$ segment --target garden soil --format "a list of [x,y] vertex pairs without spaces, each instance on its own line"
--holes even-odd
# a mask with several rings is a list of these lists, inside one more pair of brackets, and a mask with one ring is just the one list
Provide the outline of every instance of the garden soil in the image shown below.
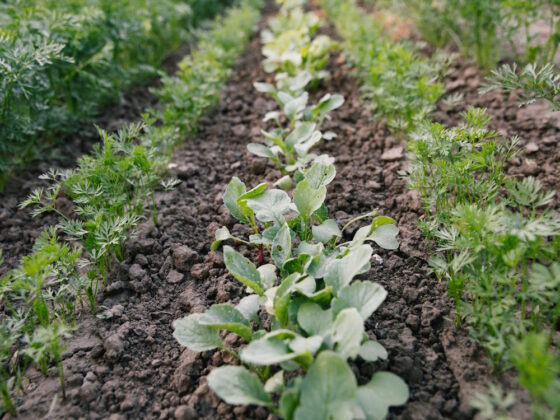
[[[205,378],[214,367],[236,362],[223,351],[195,353],[179,346],[172,336],[172,321],[204,310],[215,303],[237,303],[244,294],[243,288],[227,274],[220,252],[209,252],[216,228],[224,225],[241,236],[248,232],[230,216],[221,199],[227,183],[236,175],[251,188],[264,180],[275,181],[280,174],[263,159],[254,157],[246,151],[247,142],[261,142],[262,116],[277,107],[273,101],[253,90],[253,82],[273,79],[262,71],[259,37],[255,36],[245,54],[239,60],[216,108],[200,121],[198,135],[175,152],[170,172],[183,181],[175,191],[158,194],[158,227],[149,222],[142,224],[136,237],[128,243],[126,260],[114,263],[107,286],[100,293],[98,318],[84,311],[64,354],[64,368],[67,381],[67,399],[52,400],[60,389],[54,368],[47,379],[31,368],[26,383],[27,394],[19,401],[20,418],[37,418],[50,412],[51,418],[123,419],[127,418],[192,419],[274,419],[264,408],[228,406],[210,391]],[[408,190],[402,174],[407,168],[405,145],[380,122],[375,122],[361,100],[359,85],[342,56],[334,56],[328,66],[333,76],[311,96],[316,100],[326,93],[340,93],[347,99],[343,107],[333,113],[325,128],[339,135],[318,150],[336,158],[337,175],[326,196],[330,215],[340,223],[375,209],[398,220],[401,246],[397,252],[376,249],[371,271],[360,278],[380,283],[388,290],[388,298],[367,322],[367,333],[388,348],[389,361],[375,363],[357,362],[352,366],[359,382],[364,383],[380,368],[399,374],[410,386],[410,402],[404,407],[391,410],[391,419],[473,419],[469,398],[489,377],[490,371],[483,351],[468,341],[465,333],[454,328],[453,304],[447,296],[445,284],[440,284],[428,270],[429,249],[416,225],[422,213],[418,195]],[[517,131],[528,146],[531,141],[539,145],[511,165],[510,172],[539,176],[547,186],[557,187],[553,165],[558,153],[557,144],[543,142],[543,138],[556,136],[557,129],[553,118],[536,127],[518,107],[513,98],[494,93],[480,98],[474,94],[481,76],[467,63],[460,60],[445,83],[452,90],[464,92],[466,101],[491,108],[497,129]],[[434,118],[448,124],[459,122],[458,112],[439,106]],[[22,211],[8,216],[20,223],[14,232],[36,229]],[[529,418],[522,393],[512,418]],[[262,29],[275,11],[269,5],[260,24]],[[499,379],[507,389],[515,388],[514,382],[506,376]],[[226,335],[226,341],[234,346],[240,343],[234,335]],[[256,261],[258,255],[242,247],[241,252]],[[3,225],[2,246],[9,242],[4,238],[11,226]],[[528,159],[538,168],[527,174]],[[359,226],[353,226],[344,234],[351,236]]]

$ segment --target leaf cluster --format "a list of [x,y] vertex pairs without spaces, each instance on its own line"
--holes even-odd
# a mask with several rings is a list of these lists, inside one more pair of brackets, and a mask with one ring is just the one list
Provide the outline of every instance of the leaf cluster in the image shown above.
[[44,151],[64,134],[74,132],[81,122],[87,121],[134,82],[141,82],[154,75],[165,56],[188,38],[190,29],[214,14],[227,0],[165,0],[154,2],[143,0],[132,0],[124,2],[102,2],[90,0],[35,1],[34,0],[1,2],[0,7],[0,96],[0,176],[7,177],[10,171],[32,159],[39,158]]
[[[544,191],[539,181],[531,177],[516,179],[505,175],[504,164],[516,153],[517,141],[505,142],[494,132],[487,128],[489,118],[482,109],[470,108],[464,115],[465,123],[457,127],[447,129],[438,124],[425,125],[411,135],[410,149],[411,153],[410,186],[419,191],[427,218],[421,224],[424,234],[437,242],[437,256],[430,262],[436,274],[447,282],[449,294],[456,302],[457,324],[464,318],[470,328],[471,336],[486,348],[496,368],[507,368],[514,365],[523,376],[520,367],[529,362],[514,350],[516,340],[531,334],[543,335],[549,329],[547,347],[553,343],[552,337],[560,314],[560,267],[556,261],[560,248],[560,219],[557,212],[547,209],[555,193]],[[534,394],[532,382],[521,382]]]
[[357,6],[355,1],[323,0],[321,4],[327,12],[338,32],[344,39],[344,51],[359,73],[363,86],[364,95],[369,101],[368,105],[376,115],[385,118],[392,129],[398,132],[407,132],[415,128],[418,123],[429,117],[437,101],[445,92],[441,80],[454,56],[437,54],[430,58],[422,57],[415,45],[407,41],[398,42],[385,35],[383,28],[372,16],[366,13]]
[[[217,230],[212,250],[223,247],[224,262],[229,274],[246,287],[247,295],[236,305],[228,303],[212,305],[206,312],[189,315],[174,322],[174,336],[180,344],[196,352],[222,350],[235,356],[242,366],[224,366],[213,369],[208,378],[208,384],[217,395],[230,404],[263,406],[285,419],[325,418],[364,419],[385,418],[390,407],[404,404],[408,398],[408,388],[400,378],[390,372],[377,372],[367,384],[359,386],[349,363],[358,358],[372,362],[389,356],[383,346],[366,335],[365,323],[385,299],[387,292],[379,284],[355,279],[368,271],[373,251],[372,242],[386,249],[396,249],[398,230],[393,219],[385,216],[374,217],[371,223],[358,229],[351,239],[343,242],[344,232],[349,225],[377,213],[373,212],[355,218],[341,228],[334,219],[329,219],[325,203],[328,186],[336,176],[333,159],[324,154],[307,165],[292,169],[284,167],[286,172],[297,170],[297,174],[284,189],[270,188],[266,182],[249,189],[239,178],[232,178],[225,191],[223,202],[233,217],[252,231],[248,238],[236,237],[225,226]],[[273,148],[285,156],[313,136],[320,137],[316,121],[292,118],[289,109],[286,114],[290,130],[286,140],[279,122],[278,139],[271,144],[249,146],[274,161]],[[225,242],[259,250],[259,259],[255,263]],[[239,347],[231,347],[222,338],[224,331],[239,336]],[[277,92],[273,86],[260,84],[256,87],[280,98],[288,93]],[[295,111],[313,118],[313,107],[306,108],[306,99]],[[306,82],[291,91],[300,91],[299,97],[307,99]],[[288,2],[292,7],[301,7],[301,2]]]

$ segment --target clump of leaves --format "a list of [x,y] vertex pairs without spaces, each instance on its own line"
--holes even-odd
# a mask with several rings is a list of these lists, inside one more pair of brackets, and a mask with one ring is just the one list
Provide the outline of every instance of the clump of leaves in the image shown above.
[[[464,115],[465,123],[449,130],[438,124],[427,125],[412,134],[410,146],[412,162],[409,181],[411,187],[418,190],[427,216],[421,227],[425,234],[437,243],[437,253],[430,263],[438,277],[447,281],[449,293],[456,303],[458,325],[465,319],[472,337],[485,347],[496,368],[508,368],[512,362],[521,374],[525,363],[531,363],[529,354],[518,352],[511,353],[513,342],[530,333],[540,335],[549,328],[547,347],[552,343],[552,336],[560,315],[560,267],[555,260],[560,250],[560,216],[547,208],[554,197],[554,193],[544,191],[540,182],[532,177],[521,179],[510,178],[505,174],[504,165],[517,151],[517,139],[505,143],[495,132],[487,128],[489,118],[484,111],[471,108]],[[522,384],[529,389],[534,401],[536,397],[528,380]],[[514,363],[512,353],[517,355]]]
[[89,0],[1,2],[0,7],[0,18],[2,25],[0,40],[0,135],[3,140],[0,145],[0,187],[14,168],[37,158],[65,134],[76,130],[81,122],[90,120],[104,105],[118,97],[119,93],[135,82],[140,82],[155,75],[158,67],[169,52],[176,48],[190,36],[190,29],[215,14],[227,0],[163,0],[155,2],[132,0],[125,2],[100,2]]
[[[213,305],[206,313],[190,315],[174,322],[174,337],[182,344],[194,351],[221,349],[237,354],[244,366],[231,366],[214,369],[208,378],[209,386],[229,404],[261,404],[284,418],[384,418],[390,406],[403,404],[408,399],[408,389],[402,380],[389,372],[377,372],[368,384],[359,387],[347,361],[359,357],[369,362],[386,358],[388,352],[376,341],[370,340],[365,331],[364,323],[385,299],[386,291],[378,284],[354,279],[369,270],[373,251],[369,241],[392,250],[398,246],[395,236],[398,232],[393,220],[384,216],[376,216],[371,224],[358,229],[350,241],[340,243],[346,226],[340,230],[336,221],[327,218],[325,205],[326,186],[331,181],[309,175],[294,188],[293,203],[286,192],[262,184],[248,191],[243,183],[234,177],[224,195],[224,203],[237,220],[252,227],[255,233],[247,239],[233,237],[225,227],[217,231],[213,250],[229,240],[265,250],[270,263],[258,266],[228,245],[223,248],[225,265],[232,276],[245,286],[251,294],[243,298],[238,305],[224,304]],[[229,347],[221,340],[221,330],[232,332],[248,343],[237,349]]]
[[324,68],[328,59],[328,53],[337,48],[337,44],[325,35],[314,36],[320,25],[320,19],[312,12],[304,12],[302,2],[286,2],[280,1],[281,7],[278,16],[270,21],[268,29],[263,30],[261,36],[263,44],[262,52],[265,57],[263,66],[267,73],[277,72],[276,79],[279,87],[283,88],[289,83],[289,79],[298,76],[302,71],[306,71],[311,77],[310,82],[316,83],[321,80],[326,78],[330,75]]
[[557,418],[560,414],[560,402],[557,397],[560,393],[560,356],[551,352],[549,345],[548,337],[544,334],[531,333],[514,343],[511,352],[511,358],[514,365],[519,373],[519,380],[522,385],[527,388],[531,396],[533,404],[533,412],[536,418],[542,419],[553,418]]
[[560,111],[560,74],[556,73],[552,64],[546,64],[540,67],[536,64],[528,64],[518,71],[515,62],[512,66],[505,64],[500,68],[492,71],[492,74],[486,79],[486,83],[481,90],[482,94],[495,89],[502,89],[509,92],[514,91],[520,91],[520,105],[524,105],[532,103],[538,99],[545,99],[550,102],[556,111]]
[[373,112],[387,120],[391,128],[398,132],[408,132],[415,128],[431,114],[437,101],[445,92],[441,80],[454,56],[437,54],[431,59],[421,57],[416,46],[407,41],[396,42],[385,35],[382,26],[356,5],[356,1],[322,0],[321,4],[327,12],[338,32],[345,40],[343,50],[358,70],[364,93]]

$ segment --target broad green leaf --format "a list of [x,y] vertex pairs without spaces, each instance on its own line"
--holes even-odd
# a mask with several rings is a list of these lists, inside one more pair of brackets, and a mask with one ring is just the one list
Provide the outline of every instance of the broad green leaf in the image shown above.
[[357,386],[356,380],[352,371],[344,359],[336,353],[328,351],[323,351],[318,356],[304,378],[301,386],[300,403],[294,415],[294,420],[323,420],[327,419],[346,420],[351,420],[353,408],[356,404]]
[[379,343],[376,341],[369,340],[361,345],[358,355],[363,359],[370,362],[374,362],[380,359],[386,360],[388,356],[386,349]]
[[248,221],[241,208],[237,202],[238,198],[243,195],[246,191],[245,184],[236,177],[233,177],[227,186],[225,192],[223,196],[223,201],[226,206],[232,215],[234,217],[238,220],[245,223]]
[[275,337],[266,337],[250,342],[246,347],[241,350],[240,355],[242,361],[249,364],[261,366],[278,364],[284,361],[291,360],[297,356],[288,346],[288,345],[283,339]]
[[293,185],[293,181],[290,175],[285,175],[273,184],[282,190],[287,191],[291,189]]
[[383,225],[389,224],[396,225],[396,221],[393,219],[387,216],[376,216],[372,221],[370,228],[370,233],[377,229],[379,227]]
[[305,254],[301,254],[296,257],[288,259],[284,264],[282,268],[286,273],[299,273],[304,274],[307,268],[311,262],[311,257]]
[[291,91],[299,91],[304,89],[307,85],[313,78],[312,74],[307,70],[305,70],[300,72],[294,77],[289,80],[289,87]]
[[284,389],[284,371],[280,370],[275,374],[270,377],[266,382],[264,388],[269,393],[281,393]]
[[256,82],[257,83],[253,83],[253,85],[258,92],[263,93],[274,93],[277,89],[272,85],[273,84]]
[[313,112],[317,115],[323,116],[332,111],[338,108],[343,105],[344,101],[344,97],[340,95],[336,94],[336,95],[327,94],[322,97],[318,104],[313,108]]
[[343,287],[339,292],[337,296],[333,301],[332,306],[335,316],[342,310],[346,308],[356,308],[359,312],[363,320],[367,320],[386,298],[387,294],[386,290],[380,284],[364,281],[356,281],[350,285]]
[[312,188],[307,180],[303,180],[297,184],[293,194],[294,198],[294,203],[304,221],[307,221],[313,212],[319,209],[325,200],[326,192],[326,187],[323,186],[316,189]]
[[341,237],[341,232],[338,225],[336,221],[332,219],[327,219],[320,225],[312,227],[313,237],[318,241],[322,243],[327,243],[331,241],[335,237]]
[[222,399],[229,404],[236,405],[249,405],[251,404],[270,407],[272,406],[272,401],[269,395],[265,390],[258,376],[244,367],[237,366],[218,367],[211,371],[207,378],[209,387]]
[[261,277],[261,281],[265,289],[268,289],[274,286],[276,283],[277,278],[276,273],[276,267],[272,264],[265,264],[257,268]]
[[223,250],[224,256],[224,261],[227,269],[236,279],[259,295],[263,296],[264,290],[263,285],[258,271],[253,263],[242,255],[229,246],[224,246]]
[[307,353],[314,355],[319,349],[324,339],[320,336],[304,337],[299,336],[289,342],[289,348],[299,355]]
[[310,295],[314,293],[316,289],[316,282],[314,278],[308,276],[297,282],[294,286],[294,290],[298,291],[305,295]]
[[278,288],[274,297],[274,312],[276,316],[282,325],[286,326],[288,319],[288,308],[293,288],[295,284],[300,277],[300,273],[293,273],[284,279]]
[[399,244],[396,238],[397,234],[399,233],[399,229],[395,225],[391,224],[384,224],[374,229],[368,237],[368,240],[371,240],[375,242],[381,247],[385,249],[394,250],[398,248]]
[[260,196],[246,200],[247,206],[253,210],[257,219],[262,222],[274,222],[280,224],[284,223],[285,217],[290,211],[291,200],[286,192],[278,189],[265,190]]
[[325,277],[325,283],[332,286],[336,295],[340,289],[341,289],[352,281],[355,276],[369,270],[370,268],[370,259],[373,252],[372,248],[368,245],[361,245],[354,248],[345,256],[341,259],[334,260],[327,268],[327,274]]
[[218,249],[222,242],[223,241],[231,238],[232,236],[227,228],[227,227],[224,226],[216,230],[215,235],[215,240],[212,244],[211,246],[211,250],[214,251]]
[[263,298],[255,294],[252,294],[241,299],[237,305],[236,304],[236,309],[243,315],[246,320],[250,321],[256,319]]
[[256,143],[249,143],[247,146],[248,151],[253,154],[260,157],[271,158],[275,157],[275,156],[271,149],[265,145],[264,144]]
[[220,329],[224,329],[238,335],[247,341],[250,341],[252,337],[252,330],[248,320],[243,315],[243,314],[230,304],[215,304],[207,311],[199,317],[199,324]]
[[310,149],[318,143],[319,143],[322,138],[322,133],[316,129],[311,135],[311,136],[304,141],[299,143],[294,146],[294,148],[299,157],[306,157]]
[[258,185],[250,190],[246,192],[238,198],[238,202],[242,200],[246,200],[258,197],[265,191],[268,185],[269,184],[265,182]]
[[289,150],[293,149],[296,144],[303,142],[311,136],[315,130],[316,126],[314,123],[308,122],[303,122],[298,124],[294,130],[289,134],[285,141],[286,145],[287,145]]
[[287,102],[284,106],[284,112],[287,118],[291,120],[297,117],[298,114],[304,111],[308,101],[308,94],[309,93],[305,92],[298,97]]
[[382,420],[387,416],[389,407],[394,406],[399,406],[405,404],[409,397],[409,392],[406,383],[399,377],[389,372],[377,372],[373,377],[369,383],[358,388],[357,397],[358,407],[362,412],[366,420]]
[[292,381],[284,390],[280,399],[279,405],[279,409],[280,415],[283,419],[288,420],[293,420],[295,411],[299,403],[300,389],[302,381],[302,377],[295,377]]
[[292,240],[291,238],[290,229],[285,222],[277,233],[273,241],[272,246],[271,256],[277,267],[282,267],[285,261],[291,257],[292,247]]
[[328,185],[334,178],[336,174],[336,170],[333,164],[324,164],[320,162],[315,162],[311,167],[305,174],[305,178],[310,184],[312,188],[317,188]]
[[333,315],[331,309],[322,310],[320,306],[315,303],[307,302],[299,307],[297,318],[299,326],[309,335],[319,335],[323,336],[331,329],[333,322]]
[[361,346],[361,343],[364,332],[364,321],[356,309],[352,308],[348,308],[341,311],[337,316],[333,324],[333,332],[332,337],[335,344],[336,342],[336,351],[345,359],[349,358],[353,359],[357,356]]
[[191,350],[197,352],[201,352],[215,349],[220,347],[222,343],[219,333],[220,330],[199,324],[199,320],[202,314],[193,314],[181,319],[179,319],[174,321],[173,326],[174,330],[173,335],[176,340],[183,346],[187,347]]

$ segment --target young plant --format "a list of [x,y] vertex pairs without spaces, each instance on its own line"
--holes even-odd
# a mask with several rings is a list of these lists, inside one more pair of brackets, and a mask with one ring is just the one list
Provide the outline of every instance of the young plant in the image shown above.
[[486,83],[481,90],[481,94],[497,89],[501,89],[507,92],[520,91],[520,105],[524,105],[532,103],[538,99],[545,99],[550,102],[556,111],[560,111],[560,74],[556,73],[552,64],[547,64],[540,67],[535,64],[527,64],[518,73],[516,63],[511,66],[505,64],[500,68],[492,71],[492,75],[486,79]]
[[[260,404],[285,419],[322,418],[384,418],[390,406],[403,404],[408,399],[408,389],[402,380],[389,372],[377,372],[368,384],[359,387],[347,361],[359,357],[369,362],[387,357],[387,352],[378,342],[370,340],[365,333],[364,323],[384,300],[387,293],[380,285],[365,281],[353,281],[355,277],[368,271],[373,250],[367,242],[375,242],[384,248],[395,249],[398,245],[395,237],[398,231],[392,219],[382,216],[375,217],[372,223],[359,229],[350,241],[339,243],[348,224],[341,230],[335,221],[327,218],[324,202],[327,184],[332,180],[309,176],[297,184],[292,202],[285,191],[266,188],[266,183],[247,191],[245,185],[235,178],[229,184],[224,195],[224,203],[236,219],[253,227],[255,233],[247,240],[233,237],[225,227],[217,231],[213,249],[217,249],[223,241],[230,240],[265,249],[270,262],[259,267],[228,245],[223,248],[225,265],[229,272],[252,293],[241,300],[238,305],[224,304],[213,305],[206,313],[190,315],[174,322],[174,336],[180,343],[194,351],[221,349],[236,355],[245,366],[229,366],[214,369],[208,377],[209,386],[229,404]],[[233,333],[249,344],[238,349],[227,346],[219,337],[222,329]],[[320,406],[320,412],[313,413]]]

